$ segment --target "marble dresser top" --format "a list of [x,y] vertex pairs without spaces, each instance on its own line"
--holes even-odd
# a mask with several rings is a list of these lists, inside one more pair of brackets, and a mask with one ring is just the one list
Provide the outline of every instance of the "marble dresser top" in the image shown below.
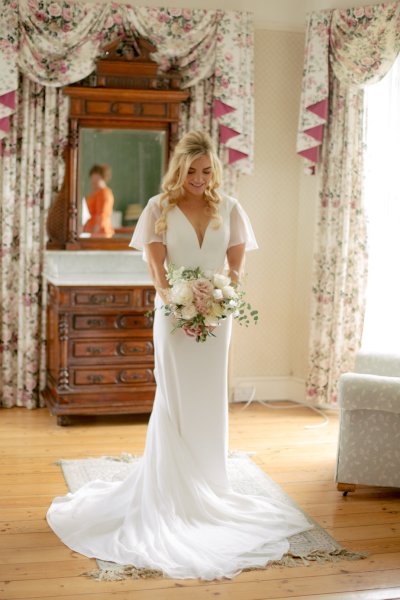
[[112,286],[153,285],[147,269],[147,263],[143,260],[141,252],[136,250],[126,251],[106,251],[96,250],[90,251],[82,250],[76,251],[54,250],[46,250],[45,255],[45,262],[44,275],[47,281],[55,285],[66,286]]

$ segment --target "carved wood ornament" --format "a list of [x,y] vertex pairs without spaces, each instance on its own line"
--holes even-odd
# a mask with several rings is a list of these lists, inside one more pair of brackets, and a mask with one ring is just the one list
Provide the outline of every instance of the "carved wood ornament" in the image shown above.
[[149,57],[157,49],[142,38],[124,37],[116,40],[103,49],[103,53],[96,62],[96,69],[86,78],[72,85],[65,87],[63,91],[70,97],[69,138],[65,153],[65,176],[63,185],[49,210],[47,228],[49,239],[47,246],[50,249],[76,250],[81,249],[100,249],[119,250],[128,248],[129,238],[91,238],[79,237],[78,210],[78,171],[79,133],[80,127],[99,127],[162,130],[166,132],[167,141],[166,162],[177,141],[180,104],[188,98],[189,92],[180,89],[180,77],[178,72],[172,69],[167,72],[160,72],[158,64]]

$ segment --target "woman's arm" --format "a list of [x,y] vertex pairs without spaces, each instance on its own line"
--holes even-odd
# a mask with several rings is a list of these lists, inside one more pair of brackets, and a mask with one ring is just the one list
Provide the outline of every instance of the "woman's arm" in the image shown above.
[[244,269],[245,257],[245,243],[241,243],[230,247],[227,251],[227,257],[229,268],[229,272],[228,274],[234,284],[235,283],[240,284]]
[[164,262],[166,257],[166,246],[161,242],[152,242],[145,245],[145,249],[148,262],[148,270],[153,282],[154,286],[165,304],[169,302],[168,294],[170,286],[166,277],[167,272],[164,266]]

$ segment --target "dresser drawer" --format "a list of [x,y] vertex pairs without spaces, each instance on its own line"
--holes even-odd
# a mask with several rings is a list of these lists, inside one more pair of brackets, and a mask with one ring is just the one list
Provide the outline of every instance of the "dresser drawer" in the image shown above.
[[116,290],[89,288],[83,288],[75,290],[71,293],[71,306],[84,309],[91,307],[95,307],[121,309],[143,309],[148,310],[154,306],[155,290],[153,287],[147,288],[138,287],[136,288]]
[[124,307],[128,308],[132,302],[133,291],[118,291],[96,290],[84,290],[73,292],[72,301],[75,306],[104,306],[120,308]]
[[153,323],[153,317],[142,314],[129,313],[125,314],[103,314],[76,314],[72,315],[72,327],[73,331],[91,331],[97,334],[104,332],[117,331],[123,331],[141,329],[152,329]]
[[125,361],[132,360],[143,362],[144,361],[148,362],[153,360],[154,348],[153,341],[144,339],[137,338],[119,340],[103,338],[105,339],[72,340],[71,345],[71,360],[91,360],[100,358]]
[[109,366],[95,367],[71,368],[71,375],[70,380],[72,386],[85,386],[126,385],[130,386],[135,385],[154,384],[155,382],[153,371],[153,366],[148,366],[143,367],[138,366],[114,367]]

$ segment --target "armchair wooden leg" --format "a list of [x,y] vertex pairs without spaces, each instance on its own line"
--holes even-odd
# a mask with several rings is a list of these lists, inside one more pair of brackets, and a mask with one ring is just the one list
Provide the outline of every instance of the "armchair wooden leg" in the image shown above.
[[338,491],[342,491],[343,492],[343,496],[345,496],[349,493],[347,492],[354,492],[356,489],[356,484],[346,483],[337,483],[337,487]]

